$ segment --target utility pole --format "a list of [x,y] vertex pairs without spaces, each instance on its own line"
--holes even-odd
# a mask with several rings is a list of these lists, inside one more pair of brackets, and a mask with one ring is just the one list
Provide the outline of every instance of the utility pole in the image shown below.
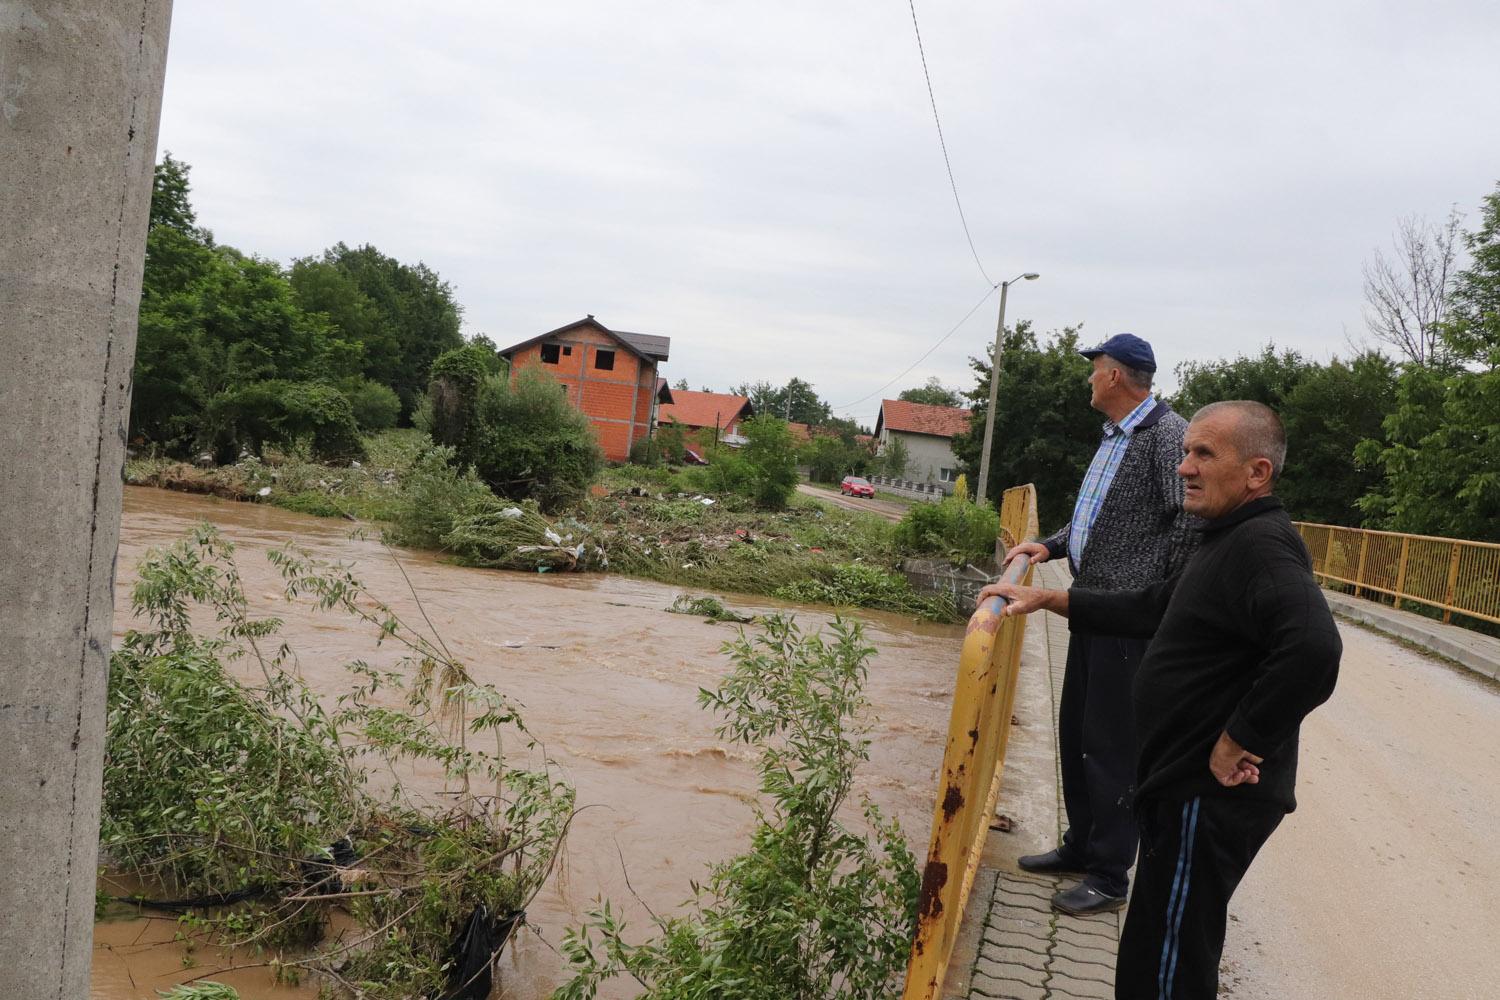
[[131,378],[172,0],[5,0],[0,18],[0,162],[6,166],[0,201],[0,510],[0,870],[0,911],[6,914],[0,945],[0,997],[67,1000],[89,996],[108,663]]
[[990,379],[989,395],[976,496],[978,504],[986,504],[989,499],[989,469],[994,431],[1001,357],[1005,327],[1005,316],[1008,287],[1017,280],[1036,280],[1040,275],[1034,272],[1027,272],[1000,284],[1001,293]]

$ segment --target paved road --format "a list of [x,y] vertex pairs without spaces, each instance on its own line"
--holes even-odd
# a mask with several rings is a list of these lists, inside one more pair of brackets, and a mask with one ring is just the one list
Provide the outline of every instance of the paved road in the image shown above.
[[800,493],[845,508],[878,515],[892,521],[900,521],[908,508],[904,505],[898,503],[876,499],[860,499],[847,497],[835,490],[816,487],[806,483],[799,483],[797,488]]
[[1500,996],[1500,720],[1500,687],[1401,647],[1354,625],[1341,623],[1346,655],[1335,696],[1304,724],[1296,812],[1289,816],[1258,858],[1232,904],[1221,995],[1241,1000],[1322,1000],[1329,997],[1374,1000],[1487,1000]]
[[[1236,1000],[1494,1000],[1500,993],[1500,730],[1500,685],[1410,650],[1348,622],[1340,621],[1346,651],[1337,691],[1303,726],[1297,812],[1290,814],[1260,854],[1232,904],[1219,996]],[[990,881],[981,880],[965,921],[979,925],[948,995],[983,1000],[1111,996],[1113,928],[1106,923],[1078,928],[1045,912],[1045,887],[1015,870],[1014,855],[1051,844],[1056,804],[1055,742],[1033,724],[1055,707],[1055,682],[1066,625],[1051,618],[1046,629],[1029,629],[1017,710],[1024,727],[1012,733],[1000,808],[1018,820],[1016,834],[993,834],[984,861]]]

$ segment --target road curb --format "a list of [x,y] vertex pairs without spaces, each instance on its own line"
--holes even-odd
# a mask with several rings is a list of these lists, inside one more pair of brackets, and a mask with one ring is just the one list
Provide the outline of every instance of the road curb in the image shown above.
[[1339,616],[1363,624],[1388,635],[1404,640],[1430,652],[1452,661],[1479,675],[1492,680],[1500,679],[1500,640],[1452,626],[1429,621],[1414,614],[1395,610],[1373,602],[1338,592],[1325,590],[1324,594],[1331,609]]

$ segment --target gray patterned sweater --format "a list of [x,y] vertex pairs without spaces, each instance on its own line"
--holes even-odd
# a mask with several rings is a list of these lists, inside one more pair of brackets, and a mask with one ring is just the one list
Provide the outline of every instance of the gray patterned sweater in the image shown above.
[[1071,523],[1042,541],[1053,560],[1071,555],[1078,566],[1073,585],[1082,588],[1111,591],[1141,589],[1171,576],[1184,565],[1198,541],[1197,520],[1183,510],[1183,484],[1175,471],[1182,458],[1182,443],[1188,422],[1160,400],[1136,427],[1109,488],[1082,553],[1070,553],[1068,542]]

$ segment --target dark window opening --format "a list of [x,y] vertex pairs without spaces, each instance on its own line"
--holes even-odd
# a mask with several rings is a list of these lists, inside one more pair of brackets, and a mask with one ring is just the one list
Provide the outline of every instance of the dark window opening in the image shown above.
[[556,344],[543,344],[541,347],[541,359],[542,363],[555,365],[560,363],[560,346]]
[[572,352],[572,347],[568,345],[564,345],[562,348],[562,354],[565,356],[571,356]]
[[615,361],[615,351],[596,349],[594,363],[595,368],[601,370],[613,370]]

